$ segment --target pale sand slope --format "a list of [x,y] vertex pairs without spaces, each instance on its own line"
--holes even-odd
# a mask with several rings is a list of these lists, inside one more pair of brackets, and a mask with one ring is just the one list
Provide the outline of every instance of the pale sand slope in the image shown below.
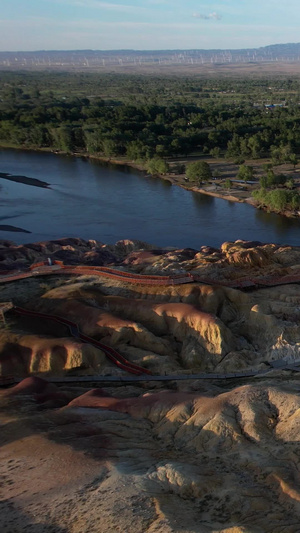
[[[100,389],[83,394],[73,389],[74,400],[65,399],[66,406],[58,410],[50,408],[50,403],[36,404],[37,392],[55,400],[56,387],[43,388],[42,382],[28,382],[8,394],[2,394],[1,437],[2,444],[0,455],[3,476],[1,509],[2,531],[6,533],[26,531],[35,532],[84,533],[125,531],[129,533],[197,532],[204,533],[298,533],[300,528],[300,462],[299,455],[300,401],[298,380],[282,382],[278,380],[238,387],[228,392],[217,391],[215,386],[209,391],[155,392],[137,397],[138,389],[112,389],[113,396],[107,396],[108,392]],[[189,389],[198,387],[195,382]]]

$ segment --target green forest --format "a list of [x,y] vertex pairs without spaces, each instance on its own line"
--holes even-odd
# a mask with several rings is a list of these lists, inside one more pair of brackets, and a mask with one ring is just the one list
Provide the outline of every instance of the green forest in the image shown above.
[[84,151],[93,154],[98,153],[108,157],[125,156],[132,160],[147,159],[156,156],[167,158],[196,153],[200,155],[238,159],[270,156],[278,162],[292,159],[294,154],[300,154],[300,81],[296,79],[253,80],[247,79],[210,79],[175,77],[166,78],[146,76],[44,73],[14,73],[2,72],[0,84],[0,142],[19,146],[46,147],[67,152]]
[[[300,78],[213,78],[173,76],[169,77],[107,74],[73,73],[2,72],[0,80],[0,145],[86,154],[109,158],[121,157],[141,163],[151,173],[167,173],[169,161],[192,156],[209,160],[215,158],[228,160],[240,165],[247,159],[269,158],[272,166],[288,163],[296,166],[300,152]],[[256,198],[266,204],[270,197],[262,192]],[[265,191],[271,186],[266,179],[261,185],[261,191]],[[240,172],[250,176],[249,168],[245,167]],[[185,171],[184,166],[179,172]]]

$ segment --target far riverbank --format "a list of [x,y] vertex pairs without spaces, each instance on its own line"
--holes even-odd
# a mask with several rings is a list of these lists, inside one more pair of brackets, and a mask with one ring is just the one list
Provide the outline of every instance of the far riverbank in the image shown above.
[[[276,211],[259,204],[252,196],[252,192],[258,188],[260,182],[252,183],[234,183],[233,180],[231,189],[225,189],[221,184],[227,179],[234,180],[238,172],[239,166],[232,163],[225,162],[222,160],[214,160],[208,164],[214,169],[218,171],[222,170],[222,178],[216,179],[207,185],[202,187],[198,187],[187,182],[185,178],[185,174],[176,174],[172,173],[162,174],[156,174],[154,177],[167,181],[172,184],[185,189],[185,190],[210,196],[231,202],[240,203],[246,203],[257,209],[276,214],[290,218],[300,218],[300,211],[292,211],[288,210],[280,211]],[[124,158],[109,158],[90,155],[86,157],[117,165],[124,165],[139,170],[147,175],[147,172],[142,165]],[[270,160],[263,160],[255,161],[251,160],[244,163],[253,166],[257,179],[264,173],[262,165]],[[289,176],[299,180],[297,172],[289,165],[280,165],[280,172],[286,172]],[[196,160],[200,159],[196,157],[191,157],[181,161],[175,160],[167,161],[171,166],[175,164],[181,163],[186,165]]]
[[[252,192],[258,188],[259,183],[240,183],[237,185],[234,181],[238,172],[239,165],[219,159],[210,159],[209,163],[213,171],[222,175],[207,185],[202,187],[198,187],[187,182],[185,178],[185,174],[177,174],[173,172],[164,175],[160,174],[153,176],[190,191],[237,203],[246,203],[257,209],[261,209],[267,212],[272,212],[290,218],[300,218],[300,211],[294,212],[286,210],[280,212],[265,207],[259,204],[252,196]],[[39,148],[32,146],[19,146],[7,143],[0,144],[0,149],[12,149],[22,151],[45,152],[63,156],[67,155],[106,163],[120,166],[133,168],[146,175],[148,174],[143,164],[128,159],[122,156],[118,157],[107,157],[99,155],[90,154],[87,152],[67,152],[46,148]],[[245,164],[253,166],[257,180],[264,172],[262,167],[264,163],[269,163],[267,159],[245,161]],[[299,176],[296,169],[292,168],[290,164],[281,165],[277,172],[283,172],[299,182],[296,186],[300,186]],[[171,167],[177,164],[182,164],[187,165],[192,162],[203,158],[191,156],[183,159],[169,160],[168,163]],[[232,180],[232,187],[226,190],[222,185],[226,179]]]

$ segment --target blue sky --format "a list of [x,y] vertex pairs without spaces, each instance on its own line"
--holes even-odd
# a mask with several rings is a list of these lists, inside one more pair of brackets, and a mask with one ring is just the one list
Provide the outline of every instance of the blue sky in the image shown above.
[[0,0],[0,50],[20,50],[63,49],[67,50],[78,49],[137,49],[144,50],[148,49],[233,48],[243,48],[264,46],[270,44],[293,42],[300,42],[300,0],[288,0],[282,3],[277,0],[219,0],[213,1],[183,0],[11,0]]

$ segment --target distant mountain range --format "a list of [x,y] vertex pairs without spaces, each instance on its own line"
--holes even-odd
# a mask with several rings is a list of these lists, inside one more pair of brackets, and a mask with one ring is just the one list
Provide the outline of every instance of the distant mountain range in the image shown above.
[[183,50],[111,50],[107,51],[95,50],[53,51],[0,52],[0,69],[87,69],[92,70],[101,68],[131,67],[169,65],[188,65],[245,63],[278,62],[300,62],[300,43],[270,45],[260,48],[229,50],[214,49],[210,50],[199,49]]

